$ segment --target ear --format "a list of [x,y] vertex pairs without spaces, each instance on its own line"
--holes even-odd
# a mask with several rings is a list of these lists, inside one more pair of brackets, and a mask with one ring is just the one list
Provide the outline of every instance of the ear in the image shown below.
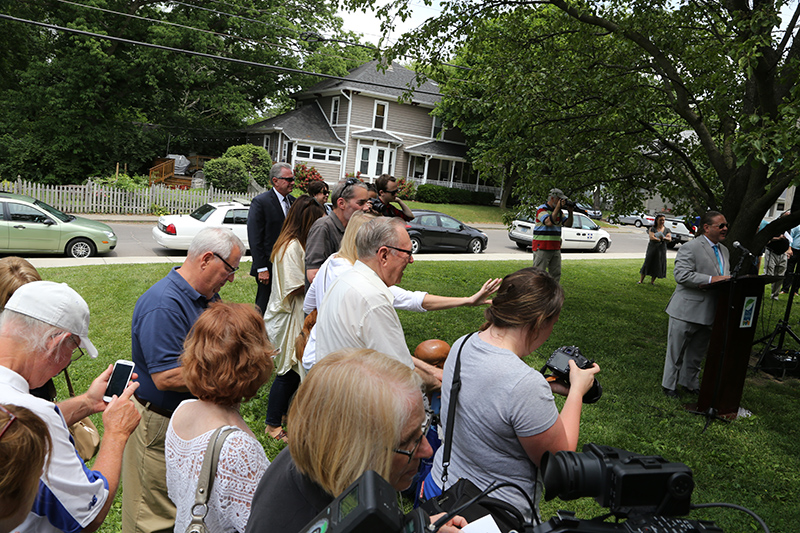
[[201,268],[204,268],[210,263],[214,260],[214,256],[213,252],[209,251],[204,253],[201,257]]

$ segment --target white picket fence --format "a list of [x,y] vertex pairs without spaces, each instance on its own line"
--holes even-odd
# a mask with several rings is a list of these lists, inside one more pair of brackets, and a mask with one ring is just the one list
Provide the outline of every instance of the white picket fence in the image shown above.
[[257,194],[253,193],[238,193],[214,189],[212,185],[207,189],[173,189],[158,185],[132,191],[128,191],[107,186],[99,185],[89,181],[84,185],[46,185],[18,180],[0,182],[0,192],[27,195],[68,213],[139,214],[147,214],[163,208],[171,214],[189,213],[207,202],[239,200],[249,202]]

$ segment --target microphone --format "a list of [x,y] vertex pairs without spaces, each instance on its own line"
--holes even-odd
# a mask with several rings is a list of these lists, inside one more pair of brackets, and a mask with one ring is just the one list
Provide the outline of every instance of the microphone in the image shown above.
[[749,250],[742,245],[741,245],[739,241],[734,241],[733,243],[733,247],[740,250],[745,254],[752,257],[753,255]]

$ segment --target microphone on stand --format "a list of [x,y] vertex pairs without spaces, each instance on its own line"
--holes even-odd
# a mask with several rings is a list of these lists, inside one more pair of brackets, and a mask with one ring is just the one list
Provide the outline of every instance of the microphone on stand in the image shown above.
[[734,241],[733,243],[733,247],[740,250],[741,251],[748,256],[753,257],[753,254],[746,248],[742,245],[741,245],[739,241]]

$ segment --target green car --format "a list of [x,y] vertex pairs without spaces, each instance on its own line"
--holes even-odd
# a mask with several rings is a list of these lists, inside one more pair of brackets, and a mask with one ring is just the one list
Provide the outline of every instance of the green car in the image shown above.
[[0,193],[0,204],[2,208],[0,222],[0,253],[63,253],[70,257],[81,258],[89,257],[99,253],[106,253],[114,249],[117,243],[117,237],[111,227],[101,222],[66,214],[47,204],[28,196],[5,193]]

